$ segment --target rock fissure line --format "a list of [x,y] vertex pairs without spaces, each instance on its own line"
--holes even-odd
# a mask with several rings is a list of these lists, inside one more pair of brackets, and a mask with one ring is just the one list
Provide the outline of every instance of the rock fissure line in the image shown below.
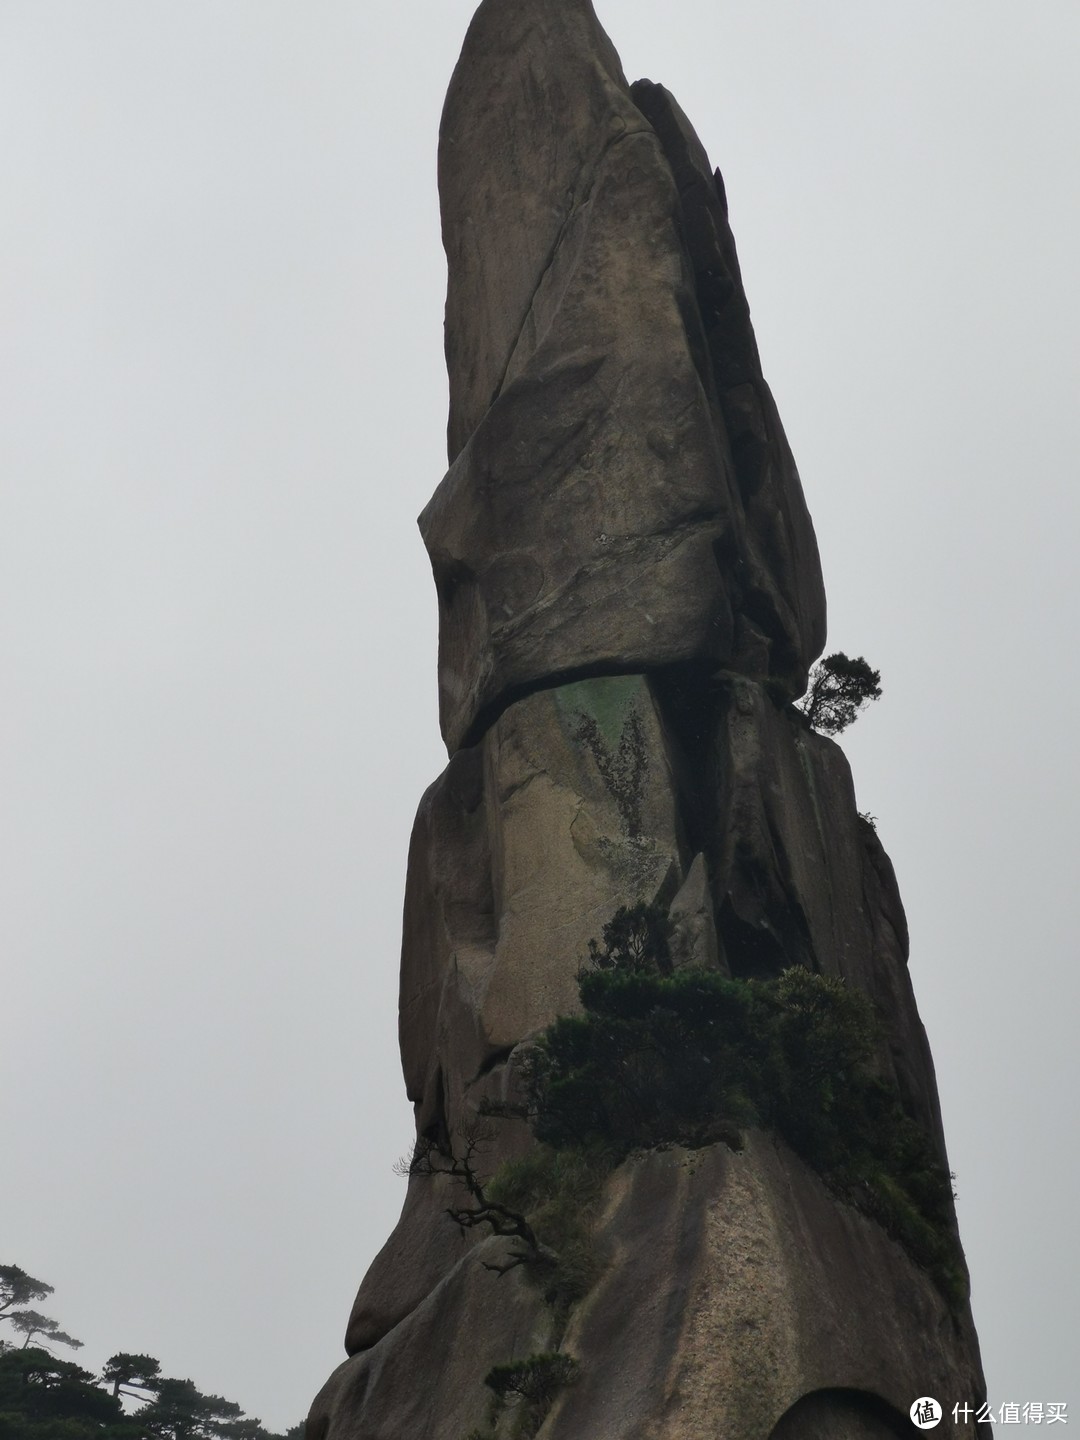
[[[558,232],[552,243],[550,251],[537,280],[509,351],[498,382],[490,398],[490,404],[494,404],[502,393],[527,327],[532,317],[537,297],[550,273],[560,246],[569,226],[589,205],[601,176],[602,169],[609,152],[624,141],[638,135],[646,135],[655,139],[654,133],[647,125],[642,129],[623,133],[612,138],[597,161],[595,172],[584,195],[580,200],[574,199],[559,226]],[[544,335],[538,332],[534,349],[543,343]]]

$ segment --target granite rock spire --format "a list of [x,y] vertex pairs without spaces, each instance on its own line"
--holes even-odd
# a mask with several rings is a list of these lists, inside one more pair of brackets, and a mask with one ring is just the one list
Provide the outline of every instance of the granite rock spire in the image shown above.
[[[439,175],[448,270],[449,470],[419,520],[439,594],[439,710],[450,763],[420,801],[408,862],[400,991],[401,1060],[421,1139],[450,1155],[481,1114],[521,1097],[523,1064],[544,1027],[580,1008],[576,976],[590,944],[621,907],[659,906],[671,917],[673,964],[759,981],[797,965],[865,994],[882,1027],[876,1069],[946,1163],[933,1067],[907,973],[907,926],[892,868],[872,826],[859,817],[844,754],[793,707],[825,642],[825,602],[816,541],[794,462],[761,369],[720,179],[680,107],[660,84],[628,82],[588,0],[484,0],[469,29],[442,116]],[[512,1414],[484,1413],[494,1367],[557,1353],[573,1357],[578,1380],[517,1426],[552,1440],[725,1437],[729,1440],[872,1440],[911,1431],[907,1409],[918,1395],[975,1401],[984,1391],[967,1300],[949,1297],[872,1215],[843,1200],[773,1132],[750,1129],[738,1143],[636,1153],[608,1175],[592,1229],[600,1267],[588,1293],[559,1321],[523,1265],[506,1268],[507,1237],[453,1223],[460,1178],[414,1173],[399,1223],[362,1282],[348,1326],[346,1360],[314,1402],[308,1440],[507,1438]],[[496,1125],[488,1170],[533,1146],[524,1122]]]

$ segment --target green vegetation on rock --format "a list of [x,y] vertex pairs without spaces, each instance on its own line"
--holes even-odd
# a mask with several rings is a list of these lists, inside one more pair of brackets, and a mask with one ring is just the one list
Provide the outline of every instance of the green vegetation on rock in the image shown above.
[[693,1148],[721,1141],[738,1150],[743,1128],[756,1125],[776,1132],[841,1195],[880,1223],[955,1303],[966,1295],[966,1275],[953,1231],[951,1182],[928,1135],[905,1111],[896,1089],[874,1070],[881,1034],[869,1000],[840,981],[795,966],[772,980],[734,980],[714,971],[689,969],[661,974],[665,954],[634,943],[649,926],[662,935],[661,921],[642,908],[620,912],[605,930],[605,948],[591,947],[593,964],[578,976],[583,1014],[559,1018],[541,1035],[531,1069],[531,1118],[536,1138],[558,1153],[605,1158],[613,1165],[633,1150],[680,1144]]
[[509,1208],[526,1213],[545,1255],[553,1257],[547,1262],[529,1266],[529,1273],[554,1311],[554,1340],[561,1338],[572,1307],[590,1291],[603,1268],[592,1241],[593,1224],[610,1167],[609,1158],[599,1149],[560,1149],[540,1144],[522,1158],[502,1164],[488,1187],[489,1195]]
[[[546,1351],[493,1367],[485,1378],[485,1384],[493,1393],[486,1430],[473,1430],[466,1440],[495,1440],[502,1434],[509,1440],[530,1440],[539,1430],[558,1393],[577,1380],[581,1369],[574,1357],[555,1351]],[[509,1417],[509,1428],[502,1429],[499,1422]]]
[[[482,1223],[527,1242],[517,1257],[553,1309],[552,1345],[560,1344],[572,1307],[592,1289],[604,1267],[592,1237],[606,1177],[631,1152],[677,1145],[693,1149],[720,1142],[741,1150],[745,1128],[760,1127],[777,1133],[836,1193],[882,1226],[926,1272],[954,1307],[967,1298],[967,1274],[954,1230],[951,1181],[927,1132],[905,1111],[899,1093],[875,1068],[883,1037],[870,1000],[841,980],[792,966],[773,979],[734,980],[712,969],[672,969],[669,949],[670,923],[662,908],[640,904],[617,911],[578,977],[583,1013],[559,1018],[538,1037],[528,1068],[528,1117],[539,1145],[522,1158],[505,1163],[481,1184],[472,1166],[476,1142],[470,1140],[464,1161],[454,1155],[433,1166],[430,1147],[417,1153],[430,1171],[463,1175],[473,1200],[459,1223]],[[556,1373],[556,1361],[576,1378],[577,1362],[555,1350],[495,1367],[486,1380],[495,1393],[487,1430],[475,1430],[466,1440],[494,1440],[535,1434],[545,1414],[529,1399],[510,1433],[500,1428],[505,1397]]]

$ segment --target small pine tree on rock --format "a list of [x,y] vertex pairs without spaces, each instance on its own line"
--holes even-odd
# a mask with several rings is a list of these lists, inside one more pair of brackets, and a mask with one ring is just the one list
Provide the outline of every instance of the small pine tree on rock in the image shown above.
[[815,730],[828,735],[838,734],[851,725],[863,708],[881,696],[880,672],[871,668],[863,657],[850,658],[840,651],[819,661],[811,670],[808,690],[798,707]]

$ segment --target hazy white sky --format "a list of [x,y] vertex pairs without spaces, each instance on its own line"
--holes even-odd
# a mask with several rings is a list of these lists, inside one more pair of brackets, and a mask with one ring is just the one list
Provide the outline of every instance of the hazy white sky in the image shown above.
[[[407,838],[417,800],[444,763],[436,719],[434,590],[413,520],[444,472],[443,285],[434,167],[439,108],[472,7],[466,0],[416,0],[407,6],[320,0],[0,0],[0,322],[4,405],[0,423],[0,917],[7,1029],[0,1055],[0,1255],[57,1286],[50,1313],[86,1342],[84,1364],[132,1348],[281,1428],[297,1421],[334,1364],[355,1285],[394,1224],[403,1189],[390,1167],[411,1141],[396,1052],[397,957]],[[631,80],[645,74],[674,90],[724,174],[759,341],[817,524],[830,600],[830,642],[881,667],[886,695],[845,739],[860,797],[894,859],[912,927],[912,975],[935,1055],[991,1401],[1068,1400],[1080,1422],[1076,1001],[1076,550],[1080,296],[1077,277],[1080,8],[1073,0],[755,0],[596,0]]]

